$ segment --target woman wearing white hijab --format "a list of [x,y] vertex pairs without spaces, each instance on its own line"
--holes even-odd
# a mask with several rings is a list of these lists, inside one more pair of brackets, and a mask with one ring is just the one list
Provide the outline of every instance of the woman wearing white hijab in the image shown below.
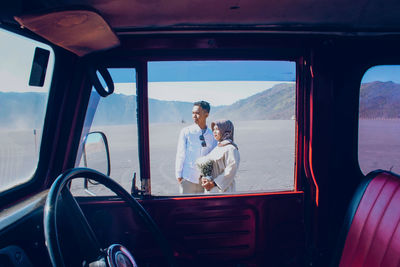
[[234,126],[230,120],[222,120],[211,123],[211,129],[213,132],[214,138],[218,141],[218,145],[205,157],[209,160],[213,160],[212,180],[201,178],[201,184],[206,190],[206,192],[234,192],[236,189],[234,178],[239,167],[240,157],[237,145],[233,142],[234,130]]

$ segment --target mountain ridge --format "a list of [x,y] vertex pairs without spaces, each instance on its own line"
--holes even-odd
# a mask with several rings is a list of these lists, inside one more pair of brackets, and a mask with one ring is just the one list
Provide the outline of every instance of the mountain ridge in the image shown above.
[[[228,119],[235,121],[242,120],[275,120],[279,119],[286,120],[294,118],[295,108],[295,84],[289,83],[282,83],[227,106],[211,106],[209,120]],[[31,92],[27,93],[0,92],[0,127],[36,128],[40,126],[45,113],[45,106],[48,94]],[[362,83],[360,90],[360,119],[387,119],[400,118],[400,84],[392,82],[378,82]],[[94,121],[96,125],[136,124],[136,95],[113,94],[101,100]],[[192,122],[191,112],[193,103],[180,101],[166,101],[154,99],[149,99],[149,119],[150,123]]]
[[362,84],[360,90],[360,104],[359,108],[360,118],[365,119],[389,119],[400,118],[400,84],[395,83],[391,81],[387,82],[373,81],[375,82],[366,83]]

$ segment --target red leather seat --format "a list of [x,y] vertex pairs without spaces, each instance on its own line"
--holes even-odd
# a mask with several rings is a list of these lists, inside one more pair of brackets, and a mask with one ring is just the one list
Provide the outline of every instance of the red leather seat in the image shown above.
[[342,253],[340,258],[339,267],[345,267],[350,266],[354,267],[359,266],[368,267],[383,266],[387,267],[394,266],[400,266],[400,177],[390,172],[382,171],[376,171],[367,176],[368,179],[359,187],[353,199],[352,204],[346,216],[346,222],[344,230],[345,235]]

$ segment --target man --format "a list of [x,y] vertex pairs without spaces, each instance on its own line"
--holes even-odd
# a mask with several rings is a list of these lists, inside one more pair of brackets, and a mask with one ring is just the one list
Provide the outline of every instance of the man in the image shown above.
[[176,177],[180,186],[180,194],[190,194],[203,193],[204,189],[199,182],[200,174],[196,166],[196,160],[200,157],[208,154],[217,144],[217,142],[214,138],[211,129],[207,127],[206,120],[210,111],[210,106],[208,102],[204,101],[199,101],[194,103],[192,111],[192,117],[195,123],[182,129],[179,135],[176,158]]

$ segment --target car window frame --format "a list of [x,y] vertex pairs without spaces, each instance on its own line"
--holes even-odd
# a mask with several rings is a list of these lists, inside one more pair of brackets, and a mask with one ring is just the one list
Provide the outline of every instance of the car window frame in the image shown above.
[[[303,157],[299,151],[299,146],[303,144],[303,140],[298,140],[299,132],[305,129],[297,127],[302,120],[303,122],[302,113],[299,108],[302,97],[299,96],[300,86],[306,85],[300,82],[302,75],[299,68],[304,58],[299,54],[291,56],[280,57],[272,56],[248,55],[244,53],[235,54],[231,53],[222,57],[211,54],[193,58],[190,51],[182,54],[171,54],[167,57],[159,56],[138,56],[134,55],[129,57],[126,61],[117,58],[103,63],[104,67],[109,68],[134,68],[136,72],[137,113],[138,144],[140,181],[140,186],[139,190],[144,192],[134,197],[143,198],[152,198],[156,199],[163,198],[185,198],[190,197],[203,198],[209,196],[203,195],[179,195],[157,196],[151,194],[150,150],[149,123],[148,88],[148,63],[155,61],[186,61],[190,60],[203,61],[216,61],[220,60],[229,61],[246,60],[275,61],[290,61],[295,63],[296,77],[295,96],[296,94],[295,105],[295,142],[294,170],[293,175],[294,183],[294,187],[293,191],[262,192],[238,192],[234,194],[221,194],[220,197],[255,195],[276,194],[291,192],[298,192],[302,190],[302,185],[301,178],[303,173]],[[90,196],[96,198],[105,198],[101,196]],[[86,117],[86,108],[83,116]]]
[[369,60],[363,63],[359,73],[359,84],[358,88],[357,97],[358,99],[356,108],[357,110],[357,117],[356,115],[357,120],[355,125],[354,127],[356,128],[355,135],[355,147],[357,170],[360,176],[364,177],[368,176],[370,172],[364,173],[360,165],[359,150],[360,121],[360,103],[361,89],[362,81],[366,73],[371,69],[375,67],[386,66],[400,66],[400,61],[397,60],[392,58],[383,60],[374,58],[371,60]]

